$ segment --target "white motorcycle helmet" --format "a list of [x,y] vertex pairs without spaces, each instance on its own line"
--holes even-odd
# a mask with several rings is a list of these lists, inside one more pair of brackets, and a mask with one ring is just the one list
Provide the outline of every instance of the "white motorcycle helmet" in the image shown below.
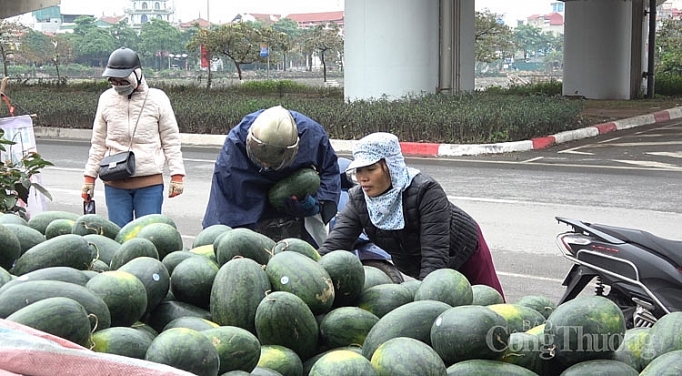
[[256,117],[248,132],[246,143],[246,148],[247,154],[251,161],[262,169],[280,170],[289,166],[294,160],[297,154],[299,146],[299,142],[298,131],[294,120],[289,111],[280,106],[276,106],[265,110]]

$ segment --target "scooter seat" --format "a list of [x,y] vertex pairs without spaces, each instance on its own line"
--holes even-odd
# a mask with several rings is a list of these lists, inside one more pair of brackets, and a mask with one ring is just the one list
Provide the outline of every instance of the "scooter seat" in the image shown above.
[[671,261],[677,266],[682,266],[682,241],[671,240],[659,237],[648,232],[640,230],[603,225],[592,223],[590,227],[627,242],[637,244],[647,248],[655,252]]

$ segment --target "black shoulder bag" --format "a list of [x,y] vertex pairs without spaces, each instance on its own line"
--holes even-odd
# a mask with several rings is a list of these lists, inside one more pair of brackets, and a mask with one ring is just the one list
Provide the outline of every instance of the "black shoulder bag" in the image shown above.
[[135,156],[132,150],[132,146],[136,130],[142,113],[146,103],[148,92],[147,92],[135,125],[128,150],[127,151],[104,157],[100,163],[100,167],[99,176],[102,181],[110,181],[123,180],[131,177],[135,172]]

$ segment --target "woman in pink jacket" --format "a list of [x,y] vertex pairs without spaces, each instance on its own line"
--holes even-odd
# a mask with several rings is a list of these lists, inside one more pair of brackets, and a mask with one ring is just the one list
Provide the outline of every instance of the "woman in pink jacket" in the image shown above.
[[102,159],[106,156],[126,151],[130,148],[135,156],[135,172],[133,176],[122,180],[108,181],[104,182],[106,203],[109,219],[118,225],[123,226],[134,219],[145,215],[161,213],[164,187],[163,171],[167,163],[171,176],[168,198],[175,197],[183,192],[183,180],[185,173],[178,127],[169,98],[162,90],[149,88],[142,74],[139,57],[133,50],[126,48],[119,48],[110,55],[103,77],[107,77],[112,87],[101,94],[95,117],[88,160],[85,166],[82,196],[86,200],[94,196],[95,181],[98,176]]

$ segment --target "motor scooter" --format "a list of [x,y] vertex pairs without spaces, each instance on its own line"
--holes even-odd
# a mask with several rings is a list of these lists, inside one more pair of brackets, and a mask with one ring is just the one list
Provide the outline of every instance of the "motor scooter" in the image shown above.
[[569,231],[557,235],[556,243],[563,255],[573,263],[563,283],[566,289],[558,304],[574,299],[581,293],[591,281],[595,280],[595,294],[606,297],[618,305],[625,315],[627,328],[640,327],[650,327],[665,314],[682,310],[682,241],[666,239],[641,230],[592,223],[561,217],[555,217],[558,221],[572,227]]

